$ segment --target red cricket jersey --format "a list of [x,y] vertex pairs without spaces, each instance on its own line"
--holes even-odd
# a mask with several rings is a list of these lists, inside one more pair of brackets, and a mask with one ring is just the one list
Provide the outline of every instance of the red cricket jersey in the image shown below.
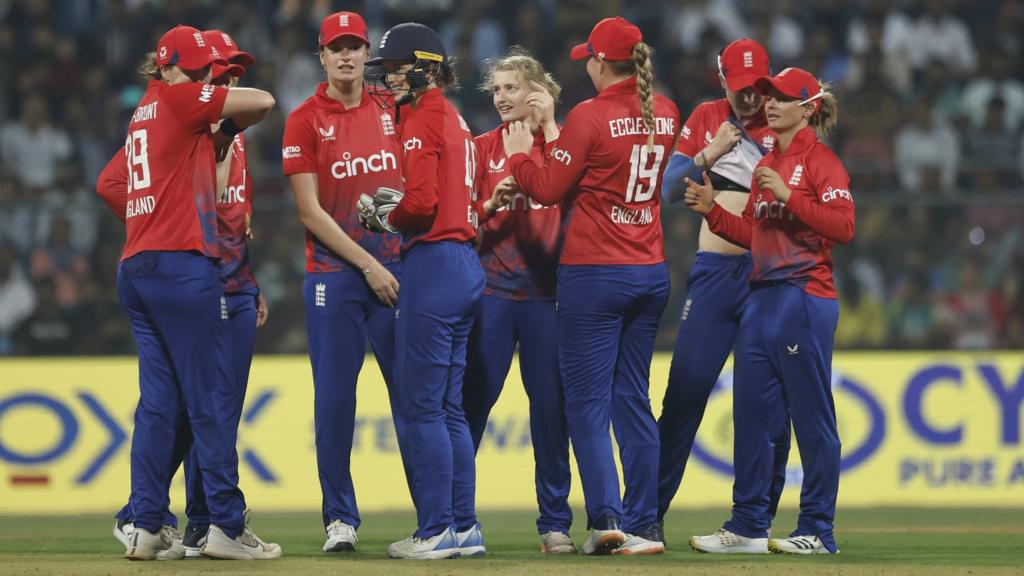
[[210,126],[219,120],[228,92],[228,88],[191,82],[173,85],[151,80],[129,123],[124,160],[129,171],[126,216],[126,241],[121,260],[143,251],[197,251],[209,257],[220,257],[217,233],[215,191],[215,159]]
[[750,197],[741,217],[731,214],[716,204],[705,216],[712,232],[740,246],[750,249],[753,262],[751,281],[789,280],[799,285],[810,295],[826,298],[837,298],[832,273],[831,247],[835,244],[845,244],[853,239],[855,227],[855,208],[849,189],[849,176],[836,155],[818,140],[813,128],[807,127],[797,133],[784,154],[775,149],[761,160],[757,167],[766,166],[776,171],[793,194],[788,202],[780,202],[770,190],[761,189],[752,181]]
[[[699,104],[693,111],[682,127],[676,151],[693,159],[705,147],[710,144],[722,123],[736,118],[727,100],[725,98]],[[767,125],[766,119],[763,110],[752,123],[743,127],[751,139],[765,150],[769,151],[773,149],[776,141],[776,134]]]
[[404,234],[403,250],[407,250],[417,243],[450,240],[460,242],[476,240],[474,205],[476,170],[476,150],[472,135],[462,117],[443,95],[440,89],[433,88],[426,91],[414,106],[404,111],[399,128],[404,150],[402,169],[405,176],[405,196],[389,217],[390,223]]
[[[521,192],[516,194],[510,204],[499,209],[494,216],[489,218],[482,214],[479,234],[478,253],[486,275],[485,294],[496,295],[515,300],[532,300],[555,299],[557,267],[561,247],[562,213],[560,205],[543,206]],[[503,146],[502,131],[506,124],[474,138],[478,156],[478,206],[490,198],[496,185],[511,174]],[[535,161],[543,162],[544,133],[538,130],[531,155]]]
[[126,216],[128,189],[128,167],[125,161],[126,155],[123,146],[108,162],[99,175],[96,185],[96,191],[113,215],[123,223],[126,221]]
[[235,136],[230,158],[230,169],[225,189],[218,192],[217,204],[218,233],[221,245],[221,258],[219,264],[220,277],[226,293],[250,292],[259,291],[251,269],[246,234],[246,217],[252,218],[253,208],[252,194],[253,188],[251,175],[248,171],[243,133]]
[[[252,214],[252,200],[249,193],[252,189],[252,177],[247,171],[243,134],[235,136],[235,145],[226,189],[219,192],[217,199],[217,221],[220,246],[219,275],[226,293],[259,290],[250,266],[245,233],[245,217]],[[97,193],[116,217],[124,223],[127,208],[128,172],[123,147],[107,163],[97,180]]]
[[[327,96],[327,83],[321,83],[314,94],[294,110],[287,119],[282,147],[283,169],[285,175],[312,173],[317,175],[319,201],[321,206],[353,240],[381,263],[390,263],[399,260],[400,237],[395,234],[379,234],[368,232],[358,221],[357,201],[361,194],[373,195],[379,186],[400,190],[404,188],[400,163],[402,156],[401,144],[397,137],[392,113],[377,106],[365,91],[358,106],[347,110],[341,102]],[[306,271],[311,272],[330,272],[352,267],[306,230]]]
[[660,180],[673,149],[678,132],[679,114],[675,105],[661,94],[654,97],[655,134],[653,149],[646,151],[647,132],[636,91],[636,77],[609,86],[595,98],[579,104],[569,113],[559,139],[554,144],[542,167],[525,154],[514,154],[508,161],[515,179],[527,194],[542,204],[549,205],[557,203],[578,186],[561,258],[561,264],[640,265],[664,262],[663,239],[660,218]]

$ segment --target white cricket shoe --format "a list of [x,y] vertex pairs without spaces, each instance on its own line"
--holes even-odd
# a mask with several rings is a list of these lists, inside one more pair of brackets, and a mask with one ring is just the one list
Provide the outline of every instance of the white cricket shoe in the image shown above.
[[728,554],[730,553],[763,554],[768,553],[768,538],[747,538],[722,528],[713,534],[704,536],[694,536],[689,539],[689,546],[697,552]]
[[266,543],[256,536],[249,526],[249,513],[246,509],[245,516],[245,524],[242,532],[234,539],[229,538],[219,526],[211,525],[207,534],[206,542],[201,551],[203,555],[223,559],[246,560],[266,560],[279,558],[282,553],[281,547],[274,543]]
[[354,552],[358,540],[355,528],[339,520],[335,520],[326,527],[327,539],[323,547],[323,552]]
[[607,516],[594,523],[591,527],[588,538],[583,547],[583,553],[587,555],[608,555],[621,546],[626,539],[626,535],[621,531],[619,521],[615,518],[611,516]]
[[782,539],[771,539],[769,543],[770,552],[777,553],[809,555],[818,554],[830,554],[831,552],[826,548],[821,540],[818,536],[805,535],[803,536],[794,536]]
[[124,557],[133,560],[179,560],[185,557],[185,551],[179,538],[175,538],[177,531],[169,526],[164,526],[156,534],[139,527],[134,527],[129,535]]
[[617,555],[637,555],[660,554],[665,552],[664,538],[662,534],[661,526],[658,522],[638,532],[635,534],[626,534],[626,540],[616,549],[611,553]]
[[456,532],[456,540],[459,552],[459,556],[463,558],[470,557],[482,556],[486,554],[486,550],[482,533],[482,526],[477,522],[473,527],[461,532]]
[[127,550],[129,546],[129,537],[134,528],[133,522],[121,519],[117,519],[113,531],[113,535],[125,548]]
[[564,532],[554,531],[550,531],[541,535],[541,552],[545,554],[577,554],[577,548],[568,534]]
[[390,544],[387,552],[390,558],[400,559],[423,560],[458,558],[460,554],[455,531],[451,527],[430,538],[418,538],[414,536]]

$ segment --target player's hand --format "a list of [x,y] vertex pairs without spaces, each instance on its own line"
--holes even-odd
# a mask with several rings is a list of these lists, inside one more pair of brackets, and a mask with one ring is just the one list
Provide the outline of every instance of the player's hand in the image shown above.
[[531,111],[530,124],[535,127],[543,127],[554,122],[554,116],[555,104],[554,99],[544,86],[532,80],[530,84],[532,92],[528,94],[525,101],[529,106]]
[[257,327],[262,327],[266,323],[269,316],[269,306],[262,292],[260,292],[257,297],[256,323]]
[[496,185],[491,197],[484,202],[484,209],[489,216],[493,216],[500,208],[510,203],[513,196],[519,191],[519,187],[512,176],[508,176]]
[[246,238],[250,239],[254,239],[254,234],[252,226],[252,219],[251,214],[247,213],[245,217],[245,234]]
[[227,156],[234,141],[234,137],[225,135],[220,131],[218,125],[218,130],[213,132],[213,138],[216,161],[219,163],[223,161]]
[[378,261],[373,260],[366,269],[365,278],[369,286],[379,301],[389,307],[394,307],[397,302],[399,287],[399,283],[386,267],[382,266]]
[[711,165],[731,150],[742,138],[741,130],[737,126],[731,122],[725,121],[719,127],[716,134],[705,151],[705,157]]
[[534,137],[527,123],[520,121],[510,123],[502,133],[504,146],[507,158],[518,153],[524,153],[529,154],[533,144]]
[[684,178],[687,188],[684,194],[684,203],[692,210],[701,214],[707,214],[712,208],[714,204],[714,193],[708,173],[706,170],[703,174],[703,184],[695,182],[688,178]]
[[401,192],[391,189],[382,187],[371,197],[365,194],[361,194],[357,202],[358,219],[363,227],[374,232],[382,233],[389,232],[394,233],[398,231],[389,224],[388,216],[398,204],[403,196]]
[[779,174],[772,169],[766,166],[761,166],[753,172],[754,179],[758,187],[764,190],[770,190],[780,202],[786,202],[790,199],[792,192],[786,185]]

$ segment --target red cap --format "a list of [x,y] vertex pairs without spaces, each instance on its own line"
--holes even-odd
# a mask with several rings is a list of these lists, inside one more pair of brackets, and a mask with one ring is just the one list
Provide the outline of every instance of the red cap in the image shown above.
[[325,17],[321,25],[319,37],[319,47],[328,45],[338,38],[344,36],[353,36],[369,46],[366,23],[360,15],[353,12],[341,11]]
[[229,74],[236,77],[240,77],[244,75],[245,71],[245,68],[239,64],[229,64],[226,66],[216,63],[212,66],[212,73],[211,78],[216,79],[225,74]]
[[816,102],[825,92],[815,76],[802,69],[791,67],[783,70],[774,77],[766,77],[759,79],[755,82],[755,89],[762,94],[767,94],[773,90],[787,97],[800,100],[804,104],[812,101]]
[[215,47],[220,53],[222,57],[232,64],[236,64],[245,67],[251,66],[255,63],[255,59],[252,54],[240,50],[238,46],[230,35],[220,30],[208,30],[203,32],[203,36],[208,44]]
[[158,67],[175,65],[184,70],[200,70],[213,63],[227,64],[220,52],[205,39],[201,31],[189,26],[179,25],[166,32],[160,39],[156,50]]
[[643,36],[638,27],[621,17],[605,18],[596,24],[590,34],[587,42],[574,47],[571,52],[571,59],[580,60],[592,56],[612,61],[622,61],[632,59],[634,45],[643,41]]
[[719,73],[724,77],[728,89],[734,92],[738,92],[751,86],[760,78],[771,75],[769,58],[766,49],[757,41],[747,38],[742,38],[731,43],[725,47],[719,55],[718,59]]

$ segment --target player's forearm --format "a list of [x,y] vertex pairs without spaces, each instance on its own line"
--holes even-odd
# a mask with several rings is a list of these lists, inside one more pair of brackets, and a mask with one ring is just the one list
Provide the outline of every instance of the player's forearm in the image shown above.
[[551,171],[553,167],[550,158],[546,159],[544,169],[539,166],[525,153],[519,153],[513,155],[508,159],[510,170],[521,190],[532,199],[544,206],[552,206],[558,204],[564,197],[568,191],[568,187],[561,188],[556,184],[552,184]]
[[715,203],[710,211],[703,216],[708,223],[711,232],[743,248],[750,249],[752,236],[752,224],[742,216],[738,216],[727,211],[720,205]]
[[311,209],[309,210],[300,210],[299,217],[301,223],[321,242],[334,253],[355,269],[364,270],[374,261],[374,257],[365,250],[354,240],[322,209]]
[[786,209],[798,220],[806,225],[819,235],[833,242],[840,244],[847,244],[853,239],[855,232],[855,210],[852,202],[842,201],[830,206],[820,205],[805,195],[793,194],[786,205]]
[[662,199],[667,202],[676,202],[682,199],[686,190],[685,178],[689,178],[693,181],[698,182],[702,181],[702,170],[692,158],[680,153],[676,153],[671,156],[663,178],[662,187]]

